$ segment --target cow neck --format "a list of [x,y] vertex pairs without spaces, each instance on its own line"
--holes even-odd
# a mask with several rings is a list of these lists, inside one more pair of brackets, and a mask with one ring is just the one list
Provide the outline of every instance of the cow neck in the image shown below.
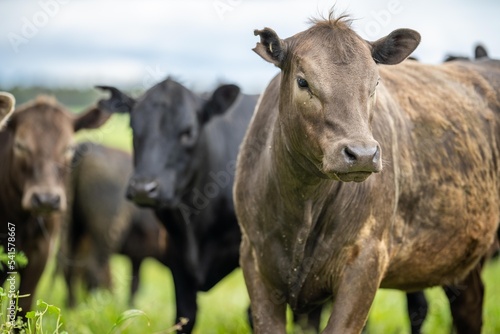
[[272,162],[271,180],[274,180],[275,186],[278,192],[278,197],[282,199],[284,214],[283,218],[287,225],[286,231],[280,231],[279,235],[288,234],[288,240],[292,241],[290,247],[291,251],[290,266],[291,270],[288,276],[288,302],[294,307],[298,302],[299,294],[305,281],[309,275],[310,267],[304,260],[313,256],[322,227],[318,225],[324,212],[325,202],[329,196],[325,194],[339,191],[342,185],[338,182],[321,178],[304,168],[304,156],[290,150],[285,144],[284,133],[278,125],[273,133],[273,144],[271,150]]
[[205,185],[209,180],[208,174],[211,166],[210,161],[208,142],[209,142],[208,137],[206,133],[206,128],[203,128],[197,143],[196,152],[194,155],[196,158],[192,160],[192,164],[189,168],[193,171],[192,175],[186,187],[186,196],[183,196],[182,201],[188,206],[192,207],[195,195],[194,189],[202,192]]
[[[286,145],[285,134],[278,120],[276,129],[273,133],[273,144],[271,150],[273,170],[271,172],[281,193],[286,194],[286,198],[294,202],[294,207],[298,207],[302,208],[304,203],[308,201],[317,202],[325,198],[323,189],[330,191],[340,183],[338,182],[320,177],[311,171],[316,167],[303,155],[294,151]],[[309,169],[303,166],[312,167]]]
[[[174,241],[179,244],[178,248],[181,249],[183,254],[181,264],[185,269],[190,277],[197,286],[201,286],[204,282],[202,273],[199,269],[200,265],[200,252],[197,239],[196,230],[197,226],[195,217],[202,217],[206,216],[202,212],[205,208],[198,209],[194,207],[194,189],[203,189],[204,184],[208,179],[208,172],[209,168],[208,159],[207,137],[205,131],[202,131],[196,148],[197,154],[194,154],[197,158],[192,162],[196,164],[189,167],[194,171],[186,187],[186,191],[181,200],[183,209],[179,208],[171,211],[172,217],[168,224],[175,224],[174,229],[168,229],[169,233],[175,234]],[[187,211],[193,210],[193,213],[184,212]]]

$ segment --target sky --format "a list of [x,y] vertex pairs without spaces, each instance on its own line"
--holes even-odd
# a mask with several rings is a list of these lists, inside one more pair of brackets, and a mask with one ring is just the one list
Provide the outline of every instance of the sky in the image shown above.
[[308,18],[327,15],[330,8],[335,4],[335,13],[345,12],[355,19],[352,26],[363,38],[373,41],[398,28],[412,28],[421,33],[422,41],[414,54],[421,62],[437,64],[448,54],[472,56],[476,43],[484,44],[492,58],[500,58],[500,0],[359,0],[353,1],[295,0],[63,0],[0,0],[0,90],[19,85],[45,85],[54,87],[89,88],[98,84],[128,88],[132,87],[146,89],[170,75],[194,90],[209,90],[222,81],[238,84],[245,93],[260,93],[279,70],[263,60],[251,50],[258,40],[252,30],[270,26],[283,39],[308,28]]

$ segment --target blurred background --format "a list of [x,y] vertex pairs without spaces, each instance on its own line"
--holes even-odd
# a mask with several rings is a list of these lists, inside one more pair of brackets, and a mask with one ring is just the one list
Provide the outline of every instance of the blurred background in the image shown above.
[[253,30],[267,26],[273,28],[283,39],[308,27],[308,18],[326,14],[334,4],[336,13],[348,12],[355,20],[352,27],[366,40],[375,40],[400,27],[414,28],[422,34],[422,42],[414,54],[421,62],[440,63],[447,54],[471,56],[476,42],[484,44],[492,57],[500,57],[500,42],[497,35],[500,30],[500,2],[493,0],[444,0],[440,1],[378,0],[362,1],[332,0],[191,0],[183,1],[145,0],[141,1],[123,0],[42,0],[34,1],[0,0],[0,88],[6,90],[16,87],[37,86],[55,88],[89,89],[98,84],[114,85],[127,89],[146,89],[170,74],[194,90],[207,91],[221,81],[236,83],[247,93],[260,93],[277,70],[251,51],[258,39],[253,34]]

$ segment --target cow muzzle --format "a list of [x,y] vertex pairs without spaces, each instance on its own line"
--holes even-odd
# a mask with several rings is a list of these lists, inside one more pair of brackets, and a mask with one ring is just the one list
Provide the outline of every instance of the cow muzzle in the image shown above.
[[61,191],[53,190],[33,189],[27,191],[24,196],[22,201],[23,209],[33,212],[38,213],[49,213],[59,211],[64,211],[66,208],[66,199],[64,195]]
[[382,169],[381,149],[379,144],[373,139],[368,141],[356,141],[343,144],[338,146],[334,153],[329,155],[325,155],[323,159],[323,171],[328,177],[339,181],[348,182],[361,182],[365,180],[373,173],[379,173]]
[[160,192],[160,185],[156,180],[152,179],[131,179],[128,186],[126,194],[127,198],[132,201],[136,204],[140,206],[156,206],[159,200]]

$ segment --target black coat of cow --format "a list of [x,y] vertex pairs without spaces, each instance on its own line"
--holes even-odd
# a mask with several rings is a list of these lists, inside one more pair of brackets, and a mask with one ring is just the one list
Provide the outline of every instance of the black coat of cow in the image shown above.
[[194,326],[197,308],[196,303],[196,291],[206,291],[238,266],[239,248],[241,237],[233,206],[232,190],[237,152],[258,97],[239,94],[239,87],[232,85],[220,86],[209,99],[201,98],[175,81],[168,79],[151,88],[142,96],[136,100],[129,97],[112,87],[100,87],[111,92],[110,99],[100,101],[99,107],[112,112],[130,112],[133,135],[135,170],[128,187],[128,197],[137,204],[154,207],[157,215],[164,224],[168,233],[169,257],[168,264],[172,271],[176,294],[177,316],[189,318],[189,322],[181,331],[190,332]]

